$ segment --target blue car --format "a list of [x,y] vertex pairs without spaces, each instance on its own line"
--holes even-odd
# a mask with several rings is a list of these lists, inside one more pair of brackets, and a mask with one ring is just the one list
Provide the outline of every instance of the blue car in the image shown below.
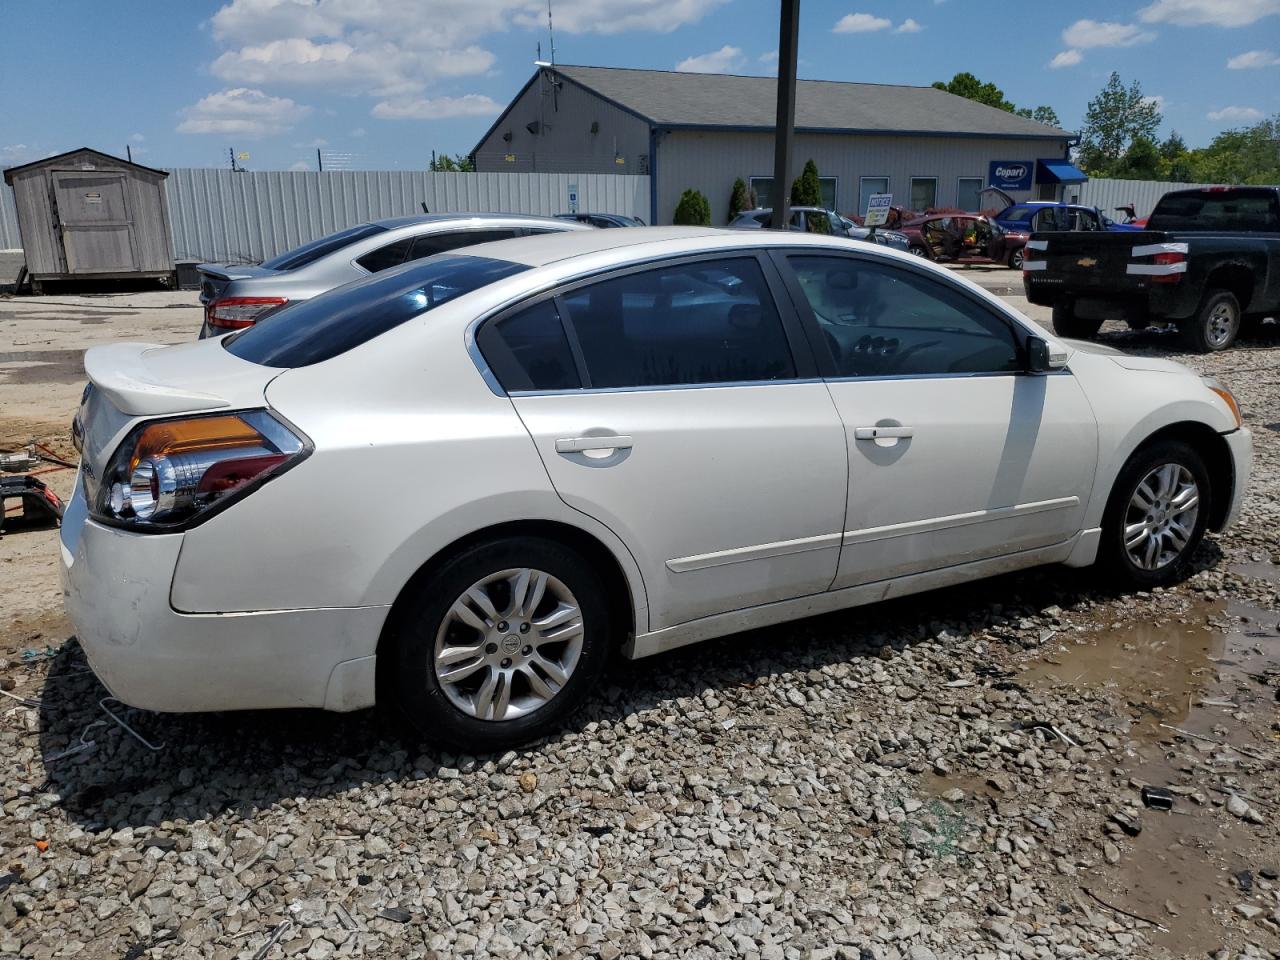
[[1037,231],[1096,231],[1129,232],[1138,231],[1143,228],[1135,225],[1117,223],[1095,207],[1046,201],[1028,201],[1010,205],[993,218],[1006,232],[1029,233]]

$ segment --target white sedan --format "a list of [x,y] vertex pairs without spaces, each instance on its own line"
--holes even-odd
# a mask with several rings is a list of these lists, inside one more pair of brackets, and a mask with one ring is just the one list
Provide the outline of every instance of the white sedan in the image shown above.
[[982,289],[921,259],[845,239],[789,233],[639,227],[496,242],[406,265],[326,293],[229,337],[170,347],[127,343],[91,349],[85,360],[91,382],[74,425],[84,460],[61,533],[66,604],[90,663],[112,694],[133,706],[168,711],[314,706],[342,712],[390,701],[425,734],[472,752],[497,749],[549,732],[584,700],[614,650],[635,659],[715,636],[1041,564],[1103,565],[1114,581],[1145,589],[1177,580],[1207,529],[1222,530],[1236,518],[1251,465],[1251,439],[1228,389],[1177,364],[1055,339]]

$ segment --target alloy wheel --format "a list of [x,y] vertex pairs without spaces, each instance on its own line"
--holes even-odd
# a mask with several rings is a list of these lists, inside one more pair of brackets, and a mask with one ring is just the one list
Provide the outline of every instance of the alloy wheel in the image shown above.
[[1136,567],[1150,571],[1161,569],[1180,558],[1189,544],[1196,525],[1200,500],[1199,487],[1192,473],[1180,463],[1172,462],[1153,467],[1136,486],[1126,511],[1123,533],[1125,550]]
[[1216,348],[1221,348],[1228,344],[1234,336],[1238,320],[1236,313],[1231,304],[1227,302],[1220,302],[1213,308],[1207,320],[1206,333],[1206,338],[1210,345]]
[[563,690],[578,663],[583,649],[584,625],[580,605],[566,585],[544,571],[531,568],[515,568],[498,571],[474,583],[455,600],[437,630],[432,661],[436,679],[451,704],[468,716],[487,721],[511,720],[531,713],[546,705]]

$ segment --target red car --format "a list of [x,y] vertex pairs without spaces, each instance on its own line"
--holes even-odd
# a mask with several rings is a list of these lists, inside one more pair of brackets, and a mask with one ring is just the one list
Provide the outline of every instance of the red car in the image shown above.
[[908,237],[911,252],[935,261],[968,264],[1001,264],[1016,269],[1022,269],[1023,249],[1029,237],[1029,233],[1005,231],[987,216],[976,214],[937,213],[909,221],[895,228]]

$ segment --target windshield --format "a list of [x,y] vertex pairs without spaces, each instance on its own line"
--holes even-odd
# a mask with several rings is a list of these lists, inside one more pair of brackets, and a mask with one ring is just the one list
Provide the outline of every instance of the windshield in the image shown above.
[[1148,222],[1148,230],[1175,230],[1280,231],[1280,204],[1275,193],[1271,191],[1224,190],[1166,194],[1158,203]]
[[528,269],[527,265],[479,257],[444,254],[396,267],[335,289],[272,314],[252,327],[224,338],[223,345],[233,356],[270,367],[293,368],[322,362],[358,346],[454,298]]
[[381,232],[385,232],[385,228],[374,224],[366,223],[337,232],[303,245],[262,263],[261,267],[283,271],[293,270],[308,265],[325,256],[349,244]]

